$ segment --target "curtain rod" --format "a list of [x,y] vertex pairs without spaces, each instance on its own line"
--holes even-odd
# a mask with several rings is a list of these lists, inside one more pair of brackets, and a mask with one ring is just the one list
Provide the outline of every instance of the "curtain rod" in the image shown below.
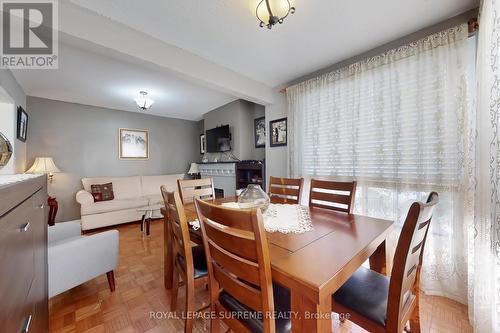
[[[287,88],[304,81],[317,77],[335,70],[341,68],[345,67],[362,60],[398,47],[397,45],[391,45],[389,48],[388,45],[400,42],[399,46],[404,45],[410,42],[408,39],[413,40],[417,40],[454,26],[467,22],[468,24],[469,36],[475,35],[479,27],[477,16],[479,9],[475,8],[427,28],[424,28],[411,34],[398,39],[352,57],[338,62],[332,65],[291,81],[283,85],[279,92],[281,93],[285,93]],[[425,32],[425,34],[417,37],[414,36]],[[440,27],[439,31],[436,27]]]
[[468,24],[468,29],[469,35],[473,35],[473,34],[477,33],[477,32],[479,28],[479,23],[477,18],[472,18],[467,22]]

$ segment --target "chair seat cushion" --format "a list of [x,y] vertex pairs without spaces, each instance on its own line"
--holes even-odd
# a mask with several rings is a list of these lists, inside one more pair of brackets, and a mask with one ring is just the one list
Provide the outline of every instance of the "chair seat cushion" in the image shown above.
[[[206,262],[206,258],[203,246],[199,245],[199,246],[192,247],[193,260],[194,270],[194,277],[195,279],[209,275],[208,274],[208,270]],[[179,255],[178,254],[177,259],[181,265],[181,266],[185,266],[185,262],[184,257],[183,257]]]
[[389,288],[389,278],[367,268],[361,267],[351,277],[334,295],[334,302],[338,303],[375,322],[380,325],[385,326],[386,322],[387,305]]
[[[255,311],[243,304],[226,292],[222,291],[219,296],[219,302],[228,310],[234,313],[241,322],[245,326],[253,333],[258,333],[263,332],[262,314]],[[277,283],[273,283],[273,289],[274,303],[276,315],[275,319],[276,333],[287,333],[291,331],[290,309],[291,309],[290,293],[289,289],[281,286]]]

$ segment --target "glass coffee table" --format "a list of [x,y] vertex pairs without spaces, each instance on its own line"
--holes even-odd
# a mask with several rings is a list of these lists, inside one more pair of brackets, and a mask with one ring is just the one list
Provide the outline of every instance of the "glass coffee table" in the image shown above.
[[137,211],[143,213],[141,223],[141,232],[145,232],[147,236],[150,236],[150,231],[151,219],[153,218],[155,211],[159,212],[162,207],[164,207],[163,205],[159,204],[155,205],[150,205],[138,208],[137,207]]

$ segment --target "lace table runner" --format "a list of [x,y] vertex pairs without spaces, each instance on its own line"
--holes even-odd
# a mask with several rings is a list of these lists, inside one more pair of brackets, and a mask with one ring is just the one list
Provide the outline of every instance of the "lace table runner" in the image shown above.
[[[283,204],[273,204],[271,203],[265,213],[263,213],[263,220],[265,229],[269,232],[292,233],[301,234],[313,230],[313,228],[308,207],[299,205]],[[225,203],[221,206],[232,208],[239,208],[238,203]]]

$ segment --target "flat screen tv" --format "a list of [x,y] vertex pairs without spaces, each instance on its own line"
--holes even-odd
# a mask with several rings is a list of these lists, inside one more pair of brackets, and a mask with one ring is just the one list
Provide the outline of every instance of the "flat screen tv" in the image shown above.
[[206,144],[207,152],[211,153],[220,152],[226,152],[231,150],[231,134],[229,129],[229,125],[225,125],[220,127],[214,128],[206,131]]

